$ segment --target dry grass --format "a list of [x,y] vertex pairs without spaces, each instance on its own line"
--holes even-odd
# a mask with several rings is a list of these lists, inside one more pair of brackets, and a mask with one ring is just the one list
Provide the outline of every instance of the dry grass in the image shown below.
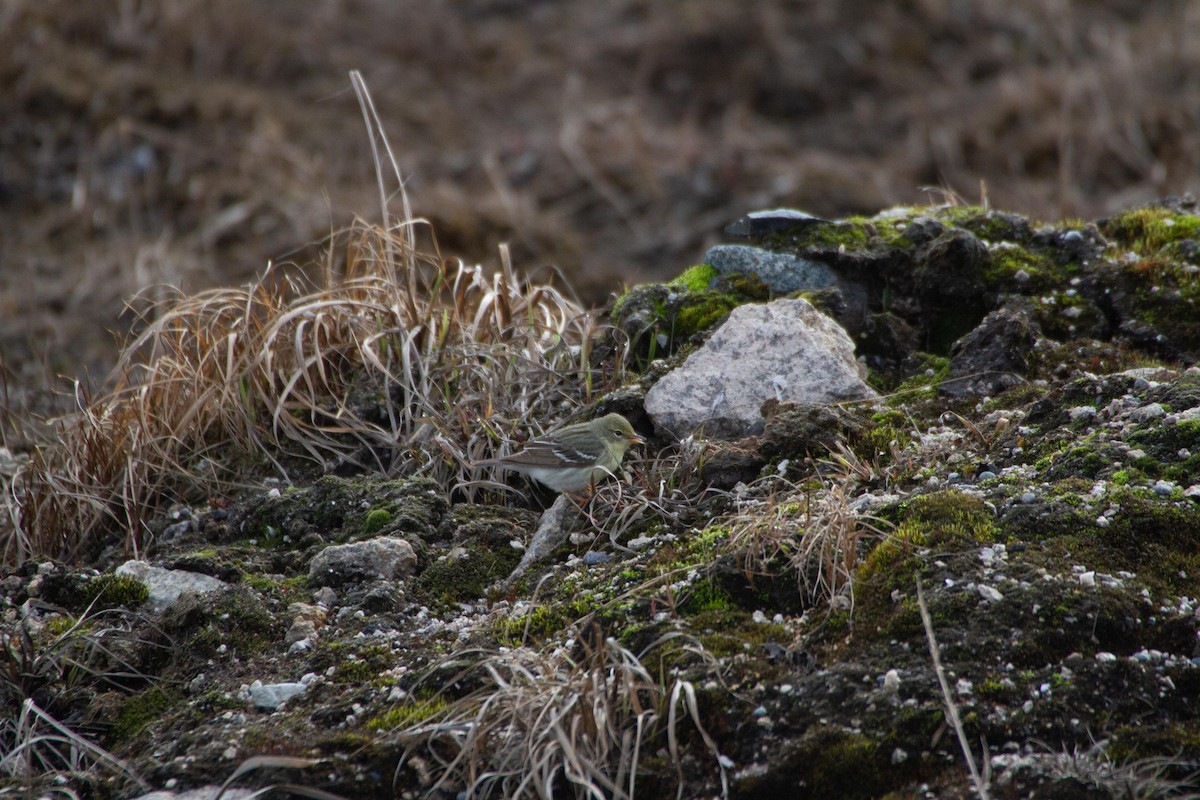
[[883,535],[875,525],[853,513],[849,507],[853,484],[851,475],[843,475],[840,480],[800,487],[778,476],[765,479],[771,488],[767,495],[739,501],[741,508],[730,520],[730,548],[741,560],[744,573],[751,576],[786,570],[795,575],[799,590],[807,602],[846,608],[853,607],[854,573],[867,542]]
[[[678,736],[683,714],[691,720],[725,785],[723,760],[701,724],[694,690],[689,682],[676,678],[667,685],[653,675],[644,662],[648,652],[675,637],[660,638],[639,656],[610,639],[597,637],[577,645],[575,655],[558,646],[537,651],[527,648],[454,655],[436,667],[436,674],[453,673],[453,677],[435,690],[452,694],[452,687],[467,682],[479,687],[426,720],[393,734],[408,745],[396,772],[399,777],[408,766],[418,768],[418,760],[436,760],[436,778],[427,791],[458,791],[468,798],[546,798],[561,797],[633,800],[645,747],[665,736],[672,762],[681,768],[684,758]],[[679,797],[684,789],[683,774],[679,774]],[[688,648],[703,656],[697,644]]]
[[516,429],[552,424],[611,385],[616,376],[593,367],[590,347],[599,329],[578,304],[551,285],[525,285],[505,258],[496,274],[414,249],[411,221],[390,229],[360,224],[347,235],[344,271],[327,270],[323,285],[311,290],[298,280],[269,273],[245,288],[216,290],[162,302],[144,331],[123,351],[112,390],[93,399],[77,391],[77,413],[53,421],[48,441],[12,479],[6,510],[17,519],[16,535],[5,536],[4,563],[17,563],[36,555],[72,559],[117,534],[131,554],[145,550],[148,518],[166,501],[226,492],[247,478],[348,468],[428,475],[469,495],[473,490],[470,462],[487,456]]
[[80,797],[70,787],[73,779],[97,771],[111,774],[146,791],[150,788],[125,762],[82,736],[41,708],[32,699],[26,698],[20,705],[21,710],[15,720],[4,720],[4,738],[9,745],[0,759],[0,775],[6,775],[24,784],[31,791],[39,783],[50,777],[63,778],[67,784],[48,787],[42,797]]
[[124,611],[87,611],[58,634],[34,630],[28,618],[0,625],[0,707],[7,712],[0,720],[0,776],[7,776],[32,793],[39,786],[46,796],[79,797],[71,788],[106,774],[147,791],[148,787],[129,765],[78,731],[79,722],[59,719],[89,693],[114,690],[128,692],[148,679],[129,658],[128,653],[156,646],[137,637],[133,617]]
[[600,484],[586,510],[589,527],[600,537],[606,537],[616,548],[628,550],[620,543],[635,531],[644,531],[660,525],[672,529],[685,528],[683,518],[696,512],[697,505],[708,490],[701,478],[700,462],[703,454],[703,444],[690,438],[680,443],[626,459],[624,468],[632,475],[627,487],[625,481],[611,481]]
[[1193,754],[1180,753],[1177,757],[1157,757],[1137,760],[1123,764],[1115,763],[1106,751],[1107,740],[1089,747],[1055,751],[1045,747],[1044,752],[1032,755],[1052,777],[1058,780],[1071,780],[1102,796],[1143,800],[1158,800],[1168,798],[1175,800],[1200,800],[1200,765]]

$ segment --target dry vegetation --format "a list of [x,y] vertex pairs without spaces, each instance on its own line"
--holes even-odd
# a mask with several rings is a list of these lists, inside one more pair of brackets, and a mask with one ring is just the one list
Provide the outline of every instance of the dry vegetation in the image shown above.
[[590,347],[597,332],[591,316],[553,286],[524,284],[508,264],[489,278],[481,268],[416,252],[409,222],[392,231],[362,225],[349,234],[345,274],[329,273],[324,287],[308,290],[297,280],[268,275],[244,289],[214,290],[164,303],[143,332],[123,351],[113,391],[89,399],[80,388],[78,412],[59,418],[27,466],[8,479],[19,535],[6,537],[5,562],[18,563],[33,555],[75,559],[115,536],[134,554],[142,550],[148,518],[166,502],[226,493],[243,481],[271,474],[284,478],[351,467],[406,475],[423,474],[470,493],[474,461],[490,455],[518,425],[525,430],[553,423],[614,384],[615,369],[594,366]]
[[[431,674],[454,676],[432,690],[438,697],[454,697],[456,683],[469,674],[482,685],[473,692],[408,725],[396,734],[409,748],[396,773],[413,768],[413,754],[441,759],[431,772],[437,777],[431,789],[464,787],[470,797],[554,797],[556,790],[578,798],[617,798],[629,800],[637,796],[640,760],[653,754],[642,749],[665,732],[673,764],[682,764],[676,731],[685,720],[694,725],[723,776],[724,766],[717,748],[701,725],[694,687],[688,680],[676,679],[666,683],[650,671],[651,651],[678,637],[668,636],[636,655],[612,639],[597,639],[595,630],[571,654],[561,647],[456,654],[433,667]],[[702,648],[693,644],[695,654],[704,655]]]

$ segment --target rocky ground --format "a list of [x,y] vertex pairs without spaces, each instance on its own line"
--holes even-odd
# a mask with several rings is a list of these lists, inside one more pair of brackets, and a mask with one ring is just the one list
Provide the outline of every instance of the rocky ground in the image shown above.
[[[591,410],[623,412],[650,440],[621,481],[607,482],[583,508],[566,507],[552,552],[510,580],[552,497],[467,502],[459,490],[428,479],[332,474],[300,486],[263,485],[238,497],[177,507],[154,523],[153,545],[134,560],[114,546],[90,568],[32,560],[5,579],[0,684],[7,717],[48,738],[21,751],[46,789],[114,799],[219,784],[255,756],[240,786],[289,782],[347,797],[505,796],[582,796],[589,787],[607,796],[953,798],[971,794],[970,760],[993,798],[1196,797],[1200,759],[1200,336],[1193,307],[1200,292],[1200,218],[1190,201],[1171,201],[1094,221],[1055,225],[970,206],[897,208],[866,218],[800,220],[774,215],[741,221],[714,252],[670,283],[638,286],[616,301],[612,334],[630,340],[635,378]],[[107,752],[80,750],[70,771],[37,708]],[[787,321],[806,317],[825,335],[764,337],[765,309]],[[704,361],[713,346],[723,357],[657,403],[654,387]],[[813,387],[791,374],[846,369],[848,377]],[[729,411],[741,390],[759,411]],[[743,317],[755,358],[738,350]],[[8,756],[9,788],[21,782]]]

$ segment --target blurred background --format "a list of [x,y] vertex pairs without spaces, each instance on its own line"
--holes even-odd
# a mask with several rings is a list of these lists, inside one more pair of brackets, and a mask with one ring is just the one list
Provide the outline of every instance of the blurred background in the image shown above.
[[1090,218],[1200,186],[1200,3],[1190,0],[908,0],[902,2],[765,0],[308,0],[3,0],[0,4],[0,364],[9,389],[83,374],[102,379],[135,318],[123,307],[135,294],[152,301],[163,284],[191,291],[243,282],[272,262],[312,263],[329,235],[355,219],[381,219],[370,148],[347,71],[362,70],[399,160],[416,213],[432,221],[443,254],[495,265],[498,243],[509,242],[517,269],[537,276],[558,268],[587,304],[601,304],[623,285],[675,275],[721,238],[721,228],[749,210],[783,205],[832,216],[955,198],[1045,219]]

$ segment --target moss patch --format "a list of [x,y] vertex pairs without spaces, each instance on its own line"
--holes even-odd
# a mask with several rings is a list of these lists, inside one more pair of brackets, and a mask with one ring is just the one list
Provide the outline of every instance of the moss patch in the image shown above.
[[417,586],[423,591],[439,599],[450,602],[469,601],[483,597],[491,586],[508,576],[520,561],[521,553],[512,548],[487,548],[477,545],[459,555],[450,555],[435,561],[417,578]]

